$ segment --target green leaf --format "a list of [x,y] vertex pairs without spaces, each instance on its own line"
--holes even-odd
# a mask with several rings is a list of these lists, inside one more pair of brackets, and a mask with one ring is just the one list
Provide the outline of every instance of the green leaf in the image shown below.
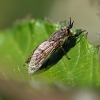
[[[41,43],[45,40],[54,32],[60,28],[62,24],[55,24],[45,20],[40,19],[42,20],[34,20],[28,21],[30,20],[25,20],[19,24],[15,25],[12,29],[7,29],[0,32],[0,78],[7,79],[9,79],[21,81],[34,81],[32,80],[39,81],[43,81],[49,83],[53,83],[60,84],[60,83],[73,86],[76,85],[96,86],[100,87],[100,69],[98,51],[99,47],[94,45],[90,44],[86,38],[86,36],[80,35],[76,40],[76,42],[70,40],[71,44],[75,43],[74,44],[74,46],[70,48],[71,49],[67,52],[68,56],[72,59],[69,60],[64,56],[57,62],[45,71],[44,70],[40,73],[37,72],[35,75],[29,75],[27,69],[28,66],[24,66],[23,68],[23,65],[25,61],[33,50]],[[73,33],[74,34],[81,31],[82,30],[79,29],[72,31]],[[69,45],[65,45],[68,50]],[[59,57],[59,54],[56,56]]]

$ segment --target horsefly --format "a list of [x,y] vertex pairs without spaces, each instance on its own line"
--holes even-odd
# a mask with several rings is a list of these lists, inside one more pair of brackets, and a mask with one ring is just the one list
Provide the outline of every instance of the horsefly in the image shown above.
[[71,17],[70,19],[70,23],[69,21],[68,26],[62,26],[61,29],[53,33],[50,37],[51,38],[49,38],[40,44],[32,53],[26,61],[27,62],[24,62],[28,64],[29,62],[28,73],[29,73],[31,74],[35,72],[41,68],[41,67],[48,57],[49,57],[59,48],[61,48],[65,56],[69,59],[63,47],[62,46],[69,36],[73,36],[70,30],[73,26],[74,20],[72,23],[71,21]]

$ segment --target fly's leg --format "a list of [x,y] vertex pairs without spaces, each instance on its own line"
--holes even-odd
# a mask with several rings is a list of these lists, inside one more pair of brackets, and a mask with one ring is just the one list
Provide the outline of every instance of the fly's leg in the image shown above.
[[70,59],[66,53],[63,47],[61,46],[60,46],[64,54],[67,58],[67,59],[71,60]]
[[[83,30],[80,32],[75,34],[74,37],[78,37],[81,33],[86,32],[86,31],[87,30]],[[86,34],[87,34],[88,33],[86,33]]]

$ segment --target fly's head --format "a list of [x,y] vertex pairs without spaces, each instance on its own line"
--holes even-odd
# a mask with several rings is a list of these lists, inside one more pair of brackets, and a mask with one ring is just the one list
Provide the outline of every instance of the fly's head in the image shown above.
[[[87,30],[82,30],[82,31],[75,33],[77,34],[72,34],[72,32],[70,30],[73,26],[74,21],[71,22],[71,16],[70,18],[70,22],[69,20],[68,26],[65,26],[61,27],[61,29],[66,36],[74,37],[78,37],[81,33],[86,32],[86,31]],[[86,33],[86,34],[87,34],[88,33]]]
[[67,37],[69,35],[71,34],[70,30],[73,26],[74,21],[72,22],[71,23],[71,18],[70,16],[70,21],[68,26],[66,27],[67,26],[61,27],[61,29]]

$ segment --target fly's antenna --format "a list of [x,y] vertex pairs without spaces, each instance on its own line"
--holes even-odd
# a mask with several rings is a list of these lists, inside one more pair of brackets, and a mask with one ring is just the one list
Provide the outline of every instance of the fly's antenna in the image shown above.
[[66,27],[69,29],[71,29],[73,26],[74,21],[72,22],[71,23],[71,18],[70,16],[70,21],[68,26]]

